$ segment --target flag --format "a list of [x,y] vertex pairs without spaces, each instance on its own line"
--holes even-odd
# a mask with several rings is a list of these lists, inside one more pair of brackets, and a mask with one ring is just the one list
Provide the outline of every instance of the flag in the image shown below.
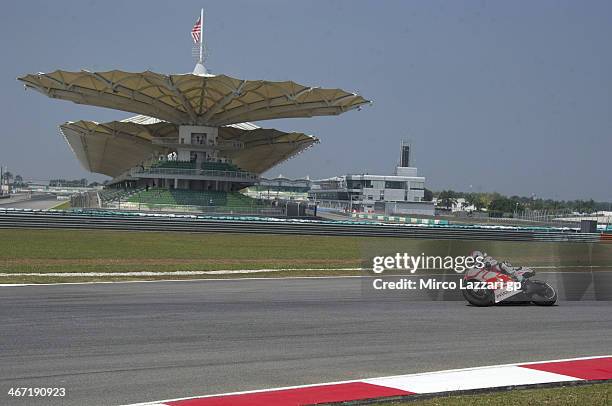
[[200,43],[201,39],[201,27],[202,23],[201,18],[198,18],[198,19],[195,24],[191,31],[191,35],[193,39],[195,44],[196,44]]

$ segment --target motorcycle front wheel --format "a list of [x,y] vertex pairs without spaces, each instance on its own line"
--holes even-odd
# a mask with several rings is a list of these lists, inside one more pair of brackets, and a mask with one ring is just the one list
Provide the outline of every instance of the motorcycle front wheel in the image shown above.
[[537,292],[532,296],[532,301],[535,305],[544,306],[551,306],[555,304],[557,300],[557,293],[555,289],[551,285],[546,282],[542,281],[535,280],[531,282],[538,286]]

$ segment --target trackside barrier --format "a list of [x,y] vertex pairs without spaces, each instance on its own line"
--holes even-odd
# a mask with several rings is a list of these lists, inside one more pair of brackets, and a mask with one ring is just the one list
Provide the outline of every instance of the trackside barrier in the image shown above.
[[156,231],[265,233],[280,234],[359,236],[369,236],[436,239],[468,239],[472,240],[574,242],[592,243],[602,241],[599,233],[580,233],[575,229],[522,228],[503,226],[480,226],[408,224],[397,223],[393,224],[364,221],[322,221],[318,220],[244,216],[211,216],[176,214],[111,212],[99,210],[76,210],[70,211],[54,210],[0,209],[0,228],[46,228],[101,229]]
[[351,218],[358,218],[375,220],[391,222],[395,222],[411,224],[441,225],[447,225],[449,224],[448,220],[438,219],[427,219],[415,218],[399,216],[391,216],[371,214],[351,213]]

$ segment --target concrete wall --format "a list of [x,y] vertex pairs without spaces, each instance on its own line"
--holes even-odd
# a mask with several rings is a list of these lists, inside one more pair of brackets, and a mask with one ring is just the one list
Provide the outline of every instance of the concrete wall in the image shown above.
[[433,202],[386,202],[385,207],[385,214],[390,215],[408,214],[433,216],[435,212],[434,206]]

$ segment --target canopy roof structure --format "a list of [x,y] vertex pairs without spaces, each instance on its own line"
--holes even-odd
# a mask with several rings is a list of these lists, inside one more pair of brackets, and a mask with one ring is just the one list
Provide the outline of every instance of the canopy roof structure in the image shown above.
[[82,71],[74,72],[58,70],[50,73],[29,74],[18,78],[26,87],[34,89],[52,98],[72,101],[76,103],[116,109],[157,118],[174,124],[220,126],[251,121],[286,118],[337,115],[370,102],[359,95],[339,89],[328,89],[304,86],[291,81],[242,80],[224,75],[207,75],[185,74],[165,75],[149,71],[139,72],[128,72],[117,70],[98,72]]
[[[68,122],[60,125],[60,131],[85,169],[113,177],[120,175],[129,169],[169,151],[163,144],[154,143],[154,139],[177,139],[180,127],[176,124],[141,115],[126,120],[101,123],[86,121]],[[241,141],[243,148],[227,151],[228,156],[238,167],[250,172],[261,173],[299,153],[318,142],[317,138],[306,134],[293,132],[289,133],[273,129],[261,128],[251,123],[241,123],[220,127],[218,136],[220,141]]]

